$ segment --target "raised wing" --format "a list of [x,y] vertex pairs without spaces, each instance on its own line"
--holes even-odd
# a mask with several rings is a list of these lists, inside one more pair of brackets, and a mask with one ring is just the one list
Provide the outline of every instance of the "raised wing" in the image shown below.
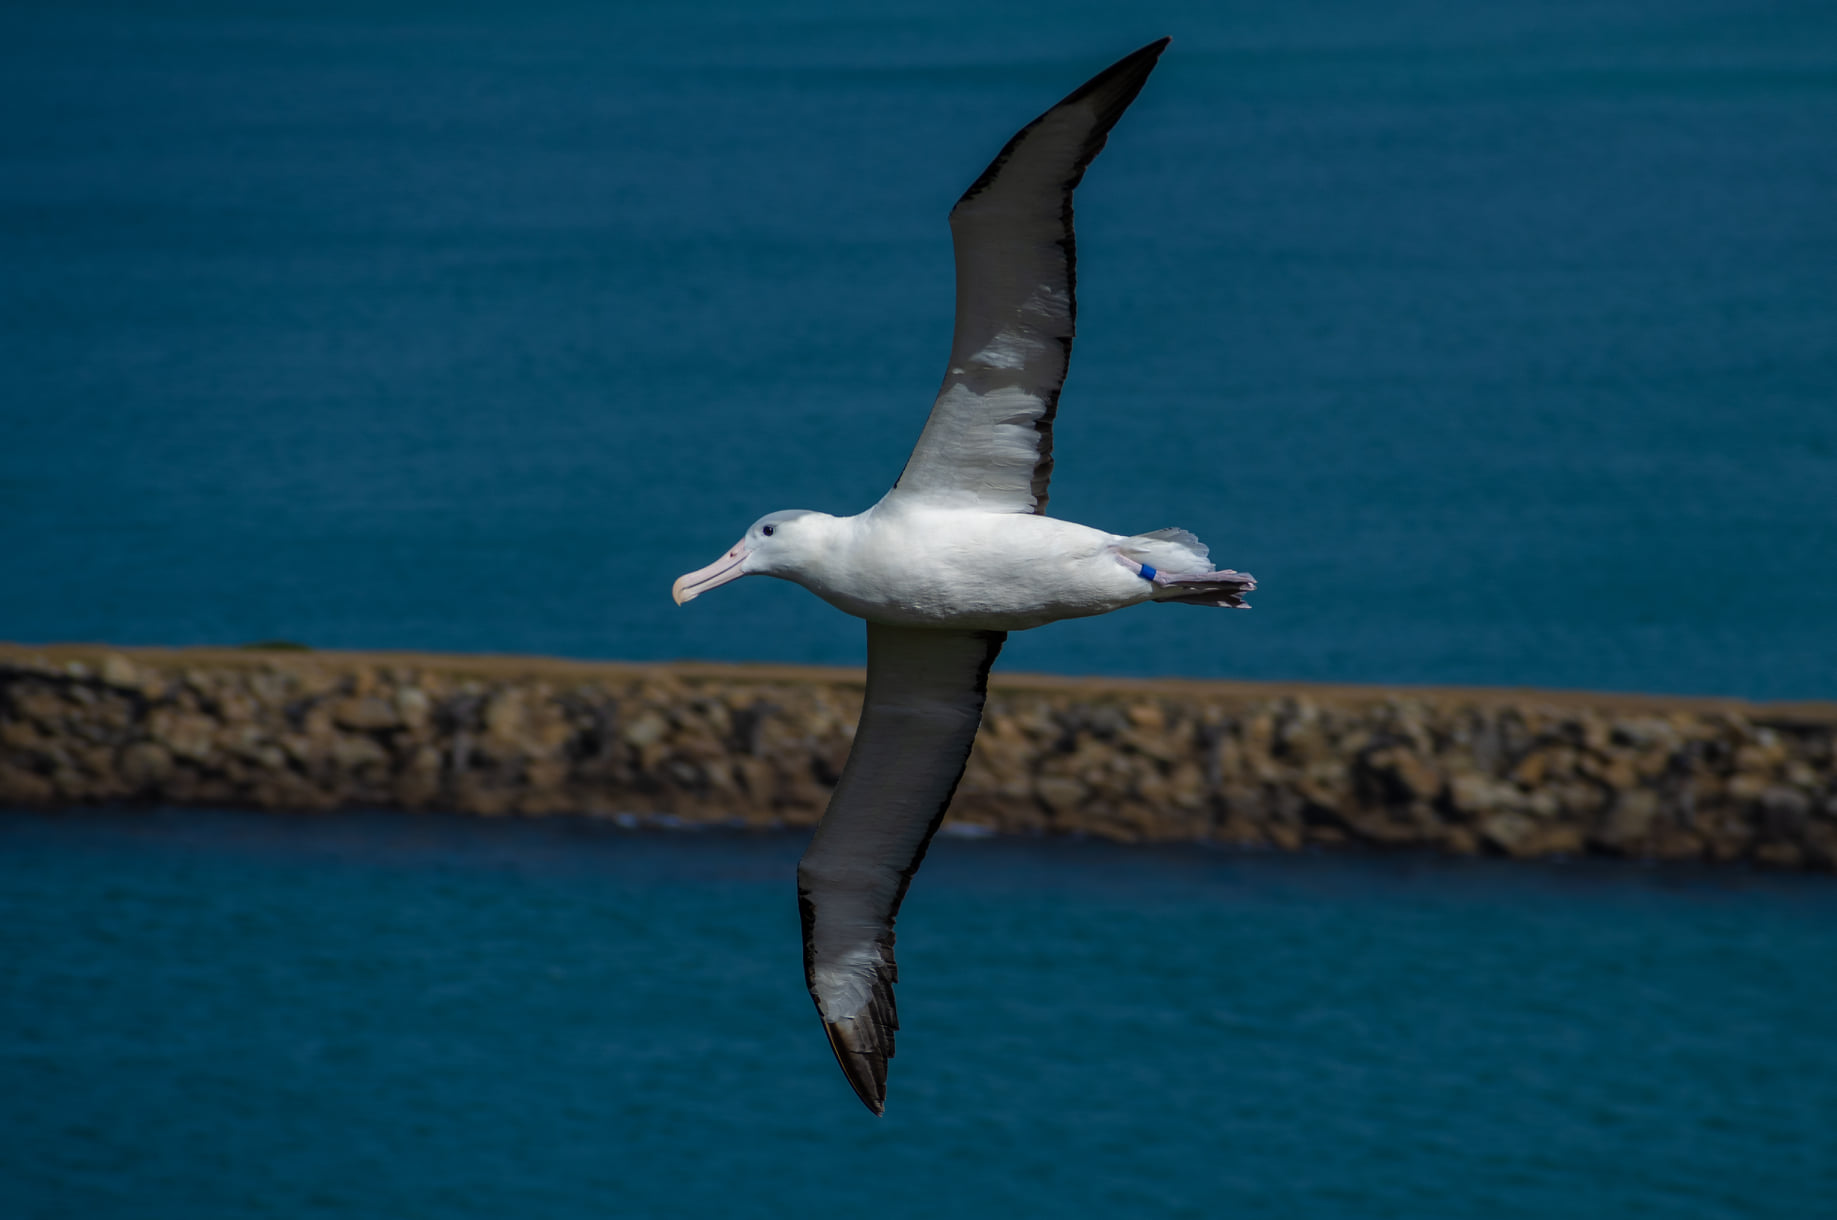
[[989,671],[1006,633],[897,628],[869,622],[866,697],[852,750],[824,817],[797,870],[806,980],[838,1062],[860,1098],[877,1116],[883,1111],[887,1068],[898,1024],[894,1000],[894,921],[908,885],[942,819],[965,766],[982,715]]
[[957,284],[955,326],[948,373],[918,442],[890,497],[907,495],[994,511],[1044,513],[1052,465],[1052,426],[1075,332],[1075,248],[1072,200],[1074,190],[1120,116],[1137,95],[1169,40],[1164,38],[1124,58],[1092,79],[1015,135],[956,204],[951,214]]

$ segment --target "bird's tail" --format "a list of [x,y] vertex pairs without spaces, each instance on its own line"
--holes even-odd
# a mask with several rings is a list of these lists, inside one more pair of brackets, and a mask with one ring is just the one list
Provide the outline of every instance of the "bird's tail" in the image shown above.
[[1170,528],[1128,538],[1117,548],[1120,554],[1140,567],[1153,586],[1152,600],[1204,606],[1248,608],[1242,596],[1254,590],[1257,582],[1249,574],[1212,568],[1207,547],[1195,536],[1184,529]]
[[1153,600],[1192,605],[1237,608],[1250,608],[1243,595],[1257,588],[1253,576],[1233,570],[1219,570],[1201,574],[1157,578]]

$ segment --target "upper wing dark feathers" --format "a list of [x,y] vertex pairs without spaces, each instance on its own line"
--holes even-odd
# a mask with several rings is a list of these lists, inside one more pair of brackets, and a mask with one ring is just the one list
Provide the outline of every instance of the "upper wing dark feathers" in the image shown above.
[[939,397],[893,492],[998,511],[1043,513],[1052,469],[1052,428],[1075,334],[1077,269],[1072,194],[1119,118],[1137,96],[1169,40],[1162,39],[1127,56],[1078,88],[1015,135],[960,198],[951,213],[957,280],[956,315],[951,356]]

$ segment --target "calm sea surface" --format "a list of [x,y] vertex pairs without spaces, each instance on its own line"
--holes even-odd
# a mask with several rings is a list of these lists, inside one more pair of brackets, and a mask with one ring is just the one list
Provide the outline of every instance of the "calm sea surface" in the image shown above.
[[[857,511],[885,491],[915,436],[945,360],[952,296],[946,210],[1012,130],[1108,61],[1164,32],[1177,40],[1079,194],[1081,335],[1060,417],[1054,511],[1123,532],[1184,524],[1264,586],[1245,616],[1156,608],[1016,636],[1005,665],[1067,672],[1556,686],[1837,697],[1837,6],[1707,0],[1511,3],[595,4],[542,1],[117,4],[67,1],[0,7],[0,637],[545,652],[590,657],[858,661],[860,628],[787,584],[747,582],[678,610],[666,590],[775,507]],[[58,818],[0,817],[0,1216],[737,1216],[1802,1217],[1837,1214],[1837,897],[1829,880],[1627,867],[1301,858],[1022,842],[941,842],[901,922],[903,1032],[887,1120],[870,1120],[835,1071],[801,984],[790,838],[642,833],[593,824],[176,814]]]
[[1013,130],[1111,59],[1165,32],[1175,44],[1080,191],[1081,336],[1060,417],[1054,512],[1124,532],[1184,524],[1263,583],[1252,615],[1156,608],[1017,636],[1005,665],[1065,672],[1542,685],[1810,697],[1837,692],[1837,5],[1730,0],[1444,3],[627,3],[526,0],[135,4],[64,0],[0,10],[0,638],[215,644],[281,637],[322,645],[856,663],[860,628],[787,584],[751,581],[679,610],[667,588],[772,508],[859,511],[891,485],[944,367],[953,297],[946,210]]
[[0,1211],[10,1217],[1007,1216],[1530,1217],[1804,1217],[1837,1215],[1837,891],[1827,879],[1583,863],[1545,865],[1122,849],[1089,843],[942,840],[913,890],[900,927],[902,1033],[885,1120],[865,1113],[836,1070],[802,986],[797,915],[788,878],[802,837],[638,832],[584,823],[160,813],[0,820]]

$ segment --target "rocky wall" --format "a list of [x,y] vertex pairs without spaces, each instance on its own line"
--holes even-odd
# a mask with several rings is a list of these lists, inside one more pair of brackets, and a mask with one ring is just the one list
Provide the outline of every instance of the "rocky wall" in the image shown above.
[[[982,730],[950,815],[958,826],[1021,833],[1080,833],[1127,840],[1206,840],[1284,848],[1362,844],[1527,856],[1588,853],[1673,859],[1750,860],[1774,866],[1837,870],[1837,707],[1525,692],[1441,691],[996,677]],[[348,806],[534,815],[566,813],[755,825],[813,825],[846,759],[862,692],[858,671],[595,664],[535,659],[0,646],[0,807],[190,803],[303,811]]]

